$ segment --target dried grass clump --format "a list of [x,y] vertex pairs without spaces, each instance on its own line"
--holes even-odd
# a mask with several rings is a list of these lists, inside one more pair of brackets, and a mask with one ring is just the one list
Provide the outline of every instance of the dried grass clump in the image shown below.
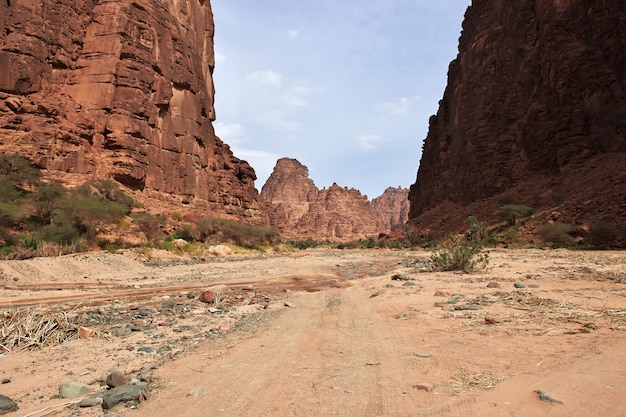
[[12,310],[0,313],[0,347],[7,352],[11,352],[22,349],[32,350],[44,347],[57,345],[78,338],[78,326],[70,323],[66,312],[56,312],[50,311],[44,312],[29,310]]
[[493,389],[498,383],[503,381],[505,378],[494,374],[490,372],[486,372],[472,373],[466,369],[463,368],[458,370],[457,375],[453,376],[449,385],[449,392],[453,395],[457,395],[463,392],[481,390]]

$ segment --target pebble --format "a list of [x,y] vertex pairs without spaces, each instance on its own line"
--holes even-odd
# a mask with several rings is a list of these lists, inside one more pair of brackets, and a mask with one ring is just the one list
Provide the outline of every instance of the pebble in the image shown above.
[[441,290],[436,290],[434,294],[435,297],[448,297],[450,296],[450,292]]
[[141,347],[136,350],[139,352],[152,353],[156,350],[152,347]]
[[435,385],[431,383],[419,383],[413,386],[413,388],[417,390],[422,390],[428,392],[430,392],[434,390],[435,389]]
[[193,399],[197,399],[203,397],[204,397],[209,394],[208,393],[206,389],[199,387],[198,388],[194,388],[189,391],[186,395],[188,397],[192,397]]
[[406,281],[408,282],[404,282],[402,286],[405,287],[412,286],[416,286],[416,283],[413,281]]
[[129,381],[124,372],[120,370],[114,370],[106,377],[106,383],[109,387],[114,388],[119,386],[128,385]]
[[433,356],[430,354],[423,354],[417,353],[414,355],[420,358],[429,358]]
[[514,283],[514,287],[519,289],[526,288],[526,285],[525,285],[521,283],[516,283],[518,282]]
[[126,385],[110,389],[103,394],[102,399],[102,409],[110,409],[123,402],[134,401],[141,402],[147,398],[146,391],[146,384],[140,384],[136,385]]
[[86,397],[81,400],[78,404],[79,407],[84,408],[97,406],[103,403],[103,402],[102,398],[96,397]]
[[61,398],[65,398],[69,399],[78,397],[83,396],[89,394],[91,390],[88,385],[75,381],[69,381],[64,383],[59,386],[59,395]]
[[0,415],[19,410],[18,409],[18,407],[16,403],[10,398],[1,394],[0,395]]
[[205,290],[207,291],[202,292],[199,297],[199,301],[203,302],[204,303],[215,303],[216,297],[215,293],[214,292],[210,290]]
[[376,292],[371,295],[370,294],[370,298],[377,297],[381,295],[385,294],[385,290],[383,289],[384,290],[380,290]]
[[499,283],[494,281],[490,282],[487,285],[488,288],[499,288],[501,287]]
[[458,305],[454,307],[454,310],[460,311],[463,310],[479,310],[483,309],[483,306],[478,304],[466,304],[462,305]]

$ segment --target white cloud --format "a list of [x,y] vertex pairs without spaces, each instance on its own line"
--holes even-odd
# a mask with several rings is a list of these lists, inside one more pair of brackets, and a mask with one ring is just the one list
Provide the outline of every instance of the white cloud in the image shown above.
[[295,29],[291,29],[287,31],[287,36],[290,38],[295,38],[299,36],[300,32],[299,30]]
[[408,113],[411,107],[419,101],[419,97],[415,96],[416,97],[405,97],[401,98],[397,101],[393,102],[388,101],[380,103],[376,106],[376,111],[387,113],[393,115],[399,116],[404,115]]
[[378,143],[384,141],[384,138],[380,136],[368,134],[369,135],[363,135],[357,138],[358,145],[361,150],[366,152],[373,151],[378,149]]
[[231,146],[245,142],[249,140],[247,136],[246,130],[244,126],[238,123],[225,124],[221,122],[215,122],[214,127],[216,134],[220,139]]
[[263,86],[280,87],[282,84],[282,74],[271,70],[264,70],[262,71],[256,71],[249,74],[246,77],[247,80],[251,81]]

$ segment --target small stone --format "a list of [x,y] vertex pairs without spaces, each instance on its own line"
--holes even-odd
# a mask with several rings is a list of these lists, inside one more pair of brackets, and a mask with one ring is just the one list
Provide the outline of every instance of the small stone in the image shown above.
[[485,319],[485,324],[491,324],[489,325],[498,324],[500,321],[492,317],[486,316],[485,315],[484,321]]
[[483,306],[478,304],[466,304],[462,305],[458,305],[454,307],[454,310],[458,311],[467,310],[479,310],[483,309]]
[[293,303],[289,302],[284,302],[284,306],[292,308],[295,308],[296,307]]
[[437,290],[434,294],[435,297],[448,297],[450,296],[450,292],[449,291]]
[[492,281],[487,284],[488,289],[489,288],[499,288],[501,287],[499,283],[494,281]]
[[123,371],[119,370],[114,370],[107,376],[106,380],[106,384],[110,387],[113,388],[124,385],[128,384],[129,382],[128,378],[126,376]]
[[1,394],[0,395],[0,415],[1,415],[19,410],[18,409],[18,407],[16,403],[10,398]]
[[110,409],[123,402],[134,401],[141,402],[147,398],[145,388],[146,388],[145,384],[140,384],[136,385],[126,385],[110,389],[111,390],[106,391],[102,397],[102,409]]
[[406,311],[403,311],[399,313],[394,317],[397,319],[405,320],[410,319],[410,312]]
[[402,286],[405,287],[412,286],[416,286],[417,284],[413,281],[408,281],[404,282]]
[[102,398],[96,397],[86,397],[81,400],[78,404],[79,407],[84,408],[97,406],[103,403],[103,402]]
[[403,274],[394,274],[391,278],[391,280],[404,281],[410,281],[415,279],[410,277],[409,277]]
[[537,288],[541,287],[537,284],[533,284],[529,285],[529,288]]
[[1,383],[3,384],[7,384],[11,382],[11,379],[9,378],[6,378],[2,379]]
[[59,386],[59,395],[61,398],[65,398],[69,399],[78,397],[86,395],[90,393],[90,389],[88,385],[75,381],[69,381],[64,383]]
[[141,347],[137,349],[137,352],[152,353],[156,350],[152,347]]
[[228,323],[220,325],[218,329],[221,334],[227,333],[227,332],[231,331],[234,327],[234,325],[230,323]]
[[514,287],[519,289],[526,288],[526,285],[525,285],[521,283],[516,283],[518,282],[514,283]]
[[433,356],[430,354],[423,354],[417,353],[414,355],[420,358],[429,358]]
[[80,326],[79,325],[78,331],[78,335],[80,339],[86,339],[90,337],[94,334],[94,330],[86,327]]
[[427,392],[431,392],[435,389],[435,385],[431,383],[419,383],[413,386],[413,388],[417,390],[422,390]]
[[193,399],[197,399],[203,397],[204,397],[209,394],[208,393],[206,389],[202,388],[198,387],[200,388],[194,388],[189,391],[186,395],[188,397],[192,397]]
[[207,291],[202,292],[199,297],[199,301],[203,302],[204,303],[215,303],[216,297],[215,293],[214,292],[210,290],[205,290]]
[[371,295],[370,294],[370,298],[372,298],[380,296],[384,294],[385,294],[385,290],[383,289],[381,290],[380,290],[376,292]]

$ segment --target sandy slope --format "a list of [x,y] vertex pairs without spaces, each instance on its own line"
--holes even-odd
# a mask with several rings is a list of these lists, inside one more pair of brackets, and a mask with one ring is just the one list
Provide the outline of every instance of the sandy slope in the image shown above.
[[[134,305],[157,305],[165,293],[187,308],[189,315],[154,317],[166,324],[110,339],[84,339],[36,351],[7,354],[0,358],[0,378],[11,378],[11,382],[0,386],[0,392],[15,399],[21,407],[16,416],[52,407],[35,415],[103,415],[98,408],[73,409],[57,405],[69,401],[54,398],[59,383],[70,378],[85,382],[95,379],[106,369],[117,366],[132,372],[153,366],[150,399],[134,408],[121,405],[106,414],[116,416],[435,416],[623,416],[626,409],[626,298],[626,252],[492,251],[490,270],[480,274],[420,272],[419,260],[429,258],[425,252],[359,251],[305,251],[294,254],[249,258],[226,258],[202,263],[166,262],[148,264],[120,255],[99,255],[0,263],[4,288],[0,293],[2,305],[30,304],[38,298],[51,307],[94,308],[77,306],[80,300],[95,299],[108,313]],[[265,305],[244,305],[218,316],[206,314],[206,305],[188,297],[212,285],[227,297],[246,290],[264,298]],[[202,337],[205,331],[228,323],[236,326],[208,339]],[[534,390],[542,390],[565,404],[553,405],[540,401]],[[146,344],[160,347],[157,354],[143,355],[135,349]],[[398,272],[414,279],[412,287],[389,278]],[[480,304],[481,310],[454,310],[458,305]],[[39,291],[32,284],[52,281],[56,284]],[[489,281],[499,282],[501,288],[487,288]],[[514,282],[523,283],[525,288],[514,288]],[[108,304],[116,304],[116,310],[106,310]]]

